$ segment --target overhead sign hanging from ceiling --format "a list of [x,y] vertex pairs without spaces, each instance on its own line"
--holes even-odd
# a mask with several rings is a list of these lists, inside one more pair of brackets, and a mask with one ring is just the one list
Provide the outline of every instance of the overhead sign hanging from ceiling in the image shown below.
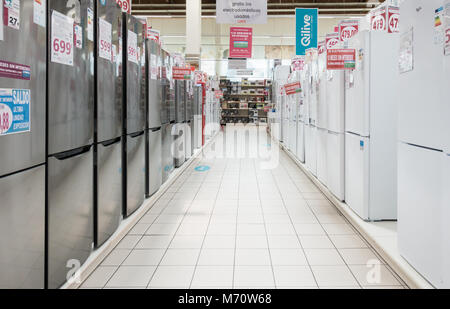
[[122,11],[127,13],[131,14],[131,4],[132,0],[116,0],[116,3],[121,7]]
[[230,30],[229,58],[252,58],[252,28],[244,27],[231,27]]
[[267,24],[267,0],[216,0],[216,23],[221,24]]
[[307,49],[313,48],[317,48],[318,40],[318,9],[310,9],[296,8],[296,55],[305,55]]

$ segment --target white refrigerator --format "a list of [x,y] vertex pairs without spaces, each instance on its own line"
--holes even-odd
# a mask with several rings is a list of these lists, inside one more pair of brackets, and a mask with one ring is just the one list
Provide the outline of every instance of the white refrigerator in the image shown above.
[[307,111],[307,119],[305,127],[305,163],[307,168],[313,175],[317,177],[317,129],[316,125],[317,119],[318,84],[318,73],[317,50],[313,50],[308,60],[307,56],[305,75],[306,79],[305,84],[306,84],[305,95],[305,102],[308,106]]
[[288,119],[287,112],[286,97],[281,89],[287,82],[290,72],[290,66],[286,65],[277,66],[275,70],[275,81],[278,86],[277,88],[278,92],[277,100],[279,103],[279,109],[276,110],[279,111],[279,120],[280,118],[279,128],[280,132],[279,137],[279,141],[284,143],[286,145],[288,129],[288,122],[285,120]]
[[378,32],[361,31],[349,40],[349,47],[356,49],[356,69],[346,72],[345,93],[345,197],[347,205],[363,219],[368,221],[387,220],[397,220],[397,166],[396,162],[397,148],[397,120],[398,66],[397,62],[398,44],[398,34],[390,34]]
[[[289,133],[288,148],[292,153],[296,155],[297,147],[297,116],[298,116],[296,100],[296,94],[287,95],[287,96],[289,111]],[[291,83],[295,82],[295,78],[291,73],[290,79],[289,77],[288,83]]]
[[302,82],[301,77],[301,71],[294,72],[296,81],[300,81],[301,86],[302,90],[301,92],[293,95],[295,99],[297,106],[297,140],[296,147],[297,145],[296,155],[299,161],[303,163],[305,162],[305,123],[306,117],[305,115],[306,111],[302,92],[304,91]]
[[449,189],[443,187],[444,174],[443,164],[445,157],[445,143],[449,138],[449,128],[445,126],[449,119],[445,115],[445,109],[449,106],[444,90],[450,86],[444,74],[443,66],[444,40],[443,26],[439,26],[438,20],[442,20],[443,0],[411,0],[403,2],[400,6],[401,23],[400,27],[399,70],[399,131],[398,154],[398,242],[401,255],[423,276],[436,287],[443,287],[442,255],[445,249],[443,235],[448,236],[448,218],[443,218],[443,206],[448,209],[449,204],[444,204],[444,194]]
[[325,50],[324,52],[318,54],[318,89],[317,112],[317,119],[316,123],[317,131],[317,177],[321,183],[327,186],[328,182],[327,153],[328,120],[327,91],[327,70],[326,61],[327,55]]

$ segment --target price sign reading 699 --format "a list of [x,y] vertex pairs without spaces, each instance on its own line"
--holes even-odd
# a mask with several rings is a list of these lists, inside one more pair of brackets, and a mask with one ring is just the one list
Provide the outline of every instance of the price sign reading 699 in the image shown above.
[[57,63],[66,65],[73,66],[73,59],[74,53],[73,49],[74,37],[74,20],[56,11],[52,11],[51,48],[51,61]]

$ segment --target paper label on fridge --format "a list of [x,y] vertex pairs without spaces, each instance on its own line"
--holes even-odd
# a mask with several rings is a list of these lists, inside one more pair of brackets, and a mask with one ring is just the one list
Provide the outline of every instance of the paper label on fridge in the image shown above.
[[30,108],[31,100],[30,90],[26,89],[0,89],[0,136],[25,132],[29,132],[31,129]]
[[434,44],[437,45],[442,44],[444,41],[444,7],[440,7],[435,10],[434,25]]
[[94,13],[92,9],[88,8],[87,11],[87,32],[88,32],[87,36],[88,40],[93,41],[94,35],[94,28],[93,24],[94,20]]
[[71,66],[73,66],[73,61],[74,53],[73,49],[74,35],[74,20],[71,18],[56,11],[53,11],[52,14],[51,49],[51,61],[53,62]]
[[138,55],[137,38],[137,34],[129,30],[128,31],[128,38],[127,47],[128,61],[132,62],[136,64],[139,64],[138,59]]
[[413,70],[414,51],[413,48],[413,28],[410,29],[410,30],[402,34],[400,38],[400,45],[399,60],[398,58],[399,64],[399,72],[402,74]]
[[447,0],[445,6],[445,13],[444,22],[445,26],[444,45],[444,55],[446,56],[450,55],[450,0]]
[[5,24],[14,29],[20,29],[20,0],[3,0],[5,1],[4,6],[4,14],[7,19],[7,21]]
[[82,49],[83,35],[82,27],[78,25],[76,25],[74,26],[75,44],[78,49]]
[[112,24],[108,23],[108,22],[101,18],[99,20],[99,53],[99,57],[107,60],[111,60],[112,58]]
[[32,0],[34,1],[34,5],[33,10],[34,8],[33,15],[33,19],[34,23],[40,26],[45,28],[46,26],[46,0]]
[[157,79],[157,67],[158,69],[157,62],[157,58],[155,54],[151,54],[150,60],[151,72],[151,79],[153,80]]

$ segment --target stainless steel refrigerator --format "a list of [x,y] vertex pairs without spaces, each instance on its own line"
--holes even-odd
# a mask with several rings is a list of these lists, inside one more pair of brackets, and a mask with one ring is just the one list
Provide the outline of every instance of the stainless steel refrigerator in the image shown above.
[[123,41],[126,48],[123,54],[124,76],[123,123],[123,143],[122,164],[123,186],[123,213],[124,217],[128,217],[142,205],[145,197],[145,114],[146,97],[145,56],[144,27],[142,23],[136,18],[128,14],[124,13],[123,18]]
[[47,192],[48,196],[47,212],[48,226],[48,288],[56,288],[62,285],[70,274],[74,274],[77,267],[83,264],[91,252],[93,244],[93,187],[93,151],[94,121],[94,42],[93,27],[94,5],[92,0],[83,0],[76,2],[69,0],[48,0],[48,64],[47,138],[48,146],[47,150],[48,174]]
[[45,229],[45,168],[46,78],[46,44],[45,9],[42,24],[24,21],[33,20],[33,5],[22,5],[18,12],[22,23],[19,28],[1,25],[3,38],[0,42],[0,200],[0,288],[44,288]]
[[172,135],[172,128],[175,122],[175,116],[174,110],[175,95],[173,87],[171,58],[169,53],[165,50],[161,50],[161,62],[162,60],[161,73],[162,99],[161,118],[162,127],[161,131],[162,137],[162,183],[166,182],[174,168],[174,159],[172,150],[174,138]]
[[193,148],[193,128],[194,124],[193,115],[193,106],[194,94],[193,83],[190,79],[186,83],[186,105],[185,110],[186,114],[185,118],[186,122],[185,139],[185,155],[186,159],[192,158]]
[[202,87],[201,85],[197,85],[195,86],[194,87],[194,99],[193,112],[194,126],[193,124],[194,129],[193,138],[194,142],[193,147],[194,149],[201,148],[202,144],[202,108],[203,92]]
[[186,158],[185,138],[186,132],[186,80],[175,80],[175,124],[172,130],[174,137],[174,157],[175,167],[180,167],[185,162]]
[[122,12],[115,0],[96,0],[96,29],[95,38],[96,44],[94,68],[96,84],[95,122],[94,147],[94,203],[95,207],[94,238],[95,246],[99,247],[115,232],[119,225],[122,217],[122,175],[121,171],[122,157],[122,105],[123,99],[122,58],[120,54],[120,49],[122,37]]
[[159,189],[162,184],[162,123],[161,119],[162,99],[161,60],[161,50],[159,44],[153,40],[147,39],[146,43],[147,81],[147,111],[146,134],[146,196],[148,197],[154,194]]

